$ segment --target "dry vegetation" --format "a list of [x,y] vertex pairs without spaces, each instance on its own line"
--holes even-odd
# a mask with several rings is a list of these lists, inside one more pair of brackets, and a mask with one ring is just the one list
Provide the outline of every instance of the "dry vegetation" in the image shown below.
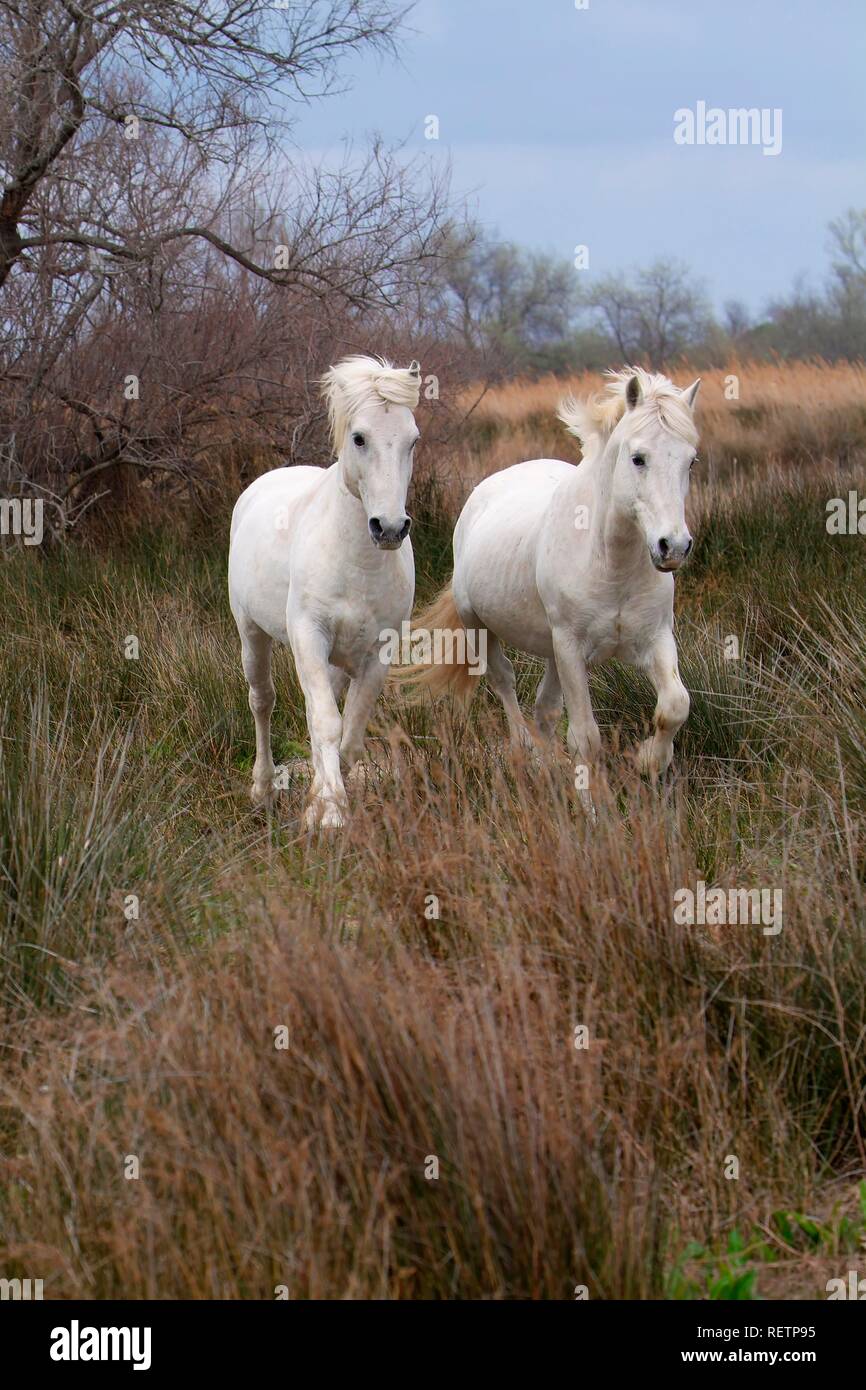
[[[759,467],[763,478],[768,465],[838,464],[862,447],[866,436],[866,368],[859,362],[823,362],[769,363],[732,360],[726,367],[697,369],[686,363],[671,372],[682,385],[701,374],[700,419],[703,462],[710,477]],[[556,404],[568,390],[579,396],[603,389],[605,377],[597,373],[585,373],[568,378],[547,376],[532,380],[515,380],[482,392],[464,391],[462,401],[475,429],[469,456],[479,477],[533,455],[539,448],[555,457],[580,457],[555,419]],[[739,390],[739,399],[725,397],[733,389]],[[728,385],[732,376],[737,377],[737,387]]]
[[[46,1297],[270,1297],[283,1285],[292,1297],[571,1298],[580,1283],[595,1297],[823,1296],[826,1278],[864,1267],[858,1183],[866,1175],[864,870],[866,649],[863,537],[826,535],[825,501],[853,485],[866,494],[866,399],[862,368],[741,366],[740,401],[724,401],[722,372],[705,379],[695,561],[677,583],[682,666],[694,703],[670,780],[657,790],[637,778],[627,754],[651,715],[651,692],[635,674],[613,668],[594,677],[594,698],[609,748],[608,787],[593,825],[582,814],[564,751],[543,767],[514,760],[492,698],[477,700],[466,725],[447,710],[381,709],[373,745],[379,774],[356,796],[350,828],[336,839],[306,838],[299,829],[305,784],[299,775],[270,818],[246,803],[253,734],[224,590],[225,517],[193,521],[184,533],[129,523],[123,536],[47,551],[11,549],[0,569],[3,613],[0,827],[4,1061],[0,1091],[2,1273],[44,1278]],[[488,392],[450,457],[425,459],[415,505],[422,599],[445,573],[450,512],[475,471],[571,447],[550,413],[566,383],[547,380]],[[753,927],[685,928],[673,922],[673,893],[701,878],[725,886],[783,888],[785,926],[777,937]],[[302,755],[306,732],[286,658],[277,665],[276,760]],[[739,636],[741,659],[723,659],[727,634]],[[140,660],[124,660],[123,639],[138,635]],[[589,1048],[574,1048],[575,1025],[589,1027]],[[140,899],[138,920],[123,915],[128,894]],[[519,680],[528,698],[534,669],[524,661]],[[739,1158],[739,1180],[724,1177],[727,1156]],[[129,1155],[140,1159],[140,1177],[124,1176]]]

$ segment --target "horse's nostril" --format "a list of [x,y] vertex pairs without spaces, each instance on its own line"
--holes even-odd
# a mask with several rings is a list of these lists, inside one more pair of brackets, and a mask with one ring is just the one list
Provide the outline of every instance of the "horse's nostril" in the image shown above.
[[369,529],[374,539],[377,539],[381,537],[383,529],[379,517],[373,517],[369,519]]
[[658,546],[660,553],[663,558],[667,556],[669,549],[669,544],[666,538],[663,537],[659,539]]
[[399,539],[402,541],[409,534],[411,527],[411,518],[407,517],[403,525],[399,534]]
[[686,547],[684,554],[688,556],[692,548],[693,544],[693,539],[690,539]]

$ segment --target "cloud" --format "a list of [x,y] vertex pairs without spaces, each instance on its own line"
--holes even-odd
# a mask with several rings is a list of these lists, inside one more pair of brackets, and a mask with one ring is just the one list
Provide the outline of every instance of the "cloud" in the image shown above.
[[771,162],[756,148],[683,149],[670,143],[611,150],[610,146],[476,143],[456,144],[451,151],[456,190],[477,190],[477,209],[484,222],[512,239],[570,258],[576,244],[589,244],[591,270],[596,273],[645,262],[661,254],[687,261],[706,281],[715,300],[738,296],[759,307],[772,295],[788,289],[795,275],[804,270],[818,282],[826,272],[826,222],[856,200],[862,169],[859,160],[843,157],[830,161],[784,154]]

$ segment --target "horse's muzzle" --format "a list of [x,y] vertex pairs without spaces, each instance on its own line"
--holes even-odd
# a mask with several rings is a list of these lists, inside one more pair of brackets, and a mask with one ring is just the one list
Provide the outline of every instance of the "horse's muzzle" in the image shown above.
[[651,558],[654,566],[659,572],[675,572],[680,568],[691,551],[694,540],[690,537],[681,541],[670,542],[663,536],[650,549]]
[[378,517],[369,518],[369,529],[371,537],[378,548],[385,550],[395,550],[399,548],[403,541],[408,536],[411,526],[411,520],[408,516],[398,523],[393,525],[384,525]]

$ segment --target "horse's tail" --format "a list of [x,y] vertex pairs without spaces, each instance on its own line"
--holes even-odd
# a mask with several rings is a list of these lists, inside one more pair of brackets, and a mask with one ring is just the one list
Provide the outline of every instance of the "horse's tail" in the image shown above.
[[477,654],[470,650],[470,638],[457,612],[450,581],[411,624],[410,644],[415,652],[424,648],[424,658],[400,667],[391,666],[388,680],[403,685],[411,685],[409,700],[417,700],[425,693],[436,699],[450,693],[467,709],[477,688],[480,671]]

